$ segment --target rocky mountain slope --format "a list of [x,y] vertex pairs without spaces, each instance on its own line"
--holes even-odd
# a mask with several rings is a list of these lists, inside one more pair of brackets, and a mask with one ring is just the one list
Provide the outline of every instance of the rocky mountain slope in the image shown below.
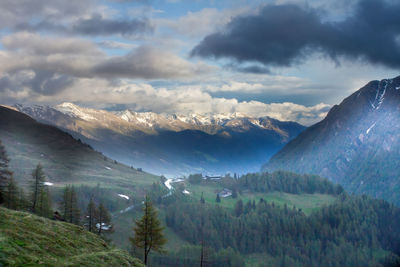
[[236,172],[240,173],[258,170],[261,164],[286,143],[300,133],[305,127],[293,122],[281,122],[267,117],[257,118],[250,118],[238,113],[207,115],[192,114],[187,116],[179,115],[158,114],[149,112],[134,112],[130,110],[115,112],[85,108],[69,103],[64,103],[54,107],[44,106],[29,106],[15,105],[15,108],[40,121],[57,126],[81,139],[106,155],[125,163],[157,174],[178,175],[200,172],[208,174],[224,174],[228,172]]
[[371,82],[347,98],[339,105],[334,106],[324,120],[310,127],[289,143],[271,159],[262,169],[269,171],[279,169],[283,169],[303,173],[312,173],[321,175],[341,184],[348,190],[358,193],[365,193],[400,204],[399,194],[400,190],[400,178],[399,173],[400,163],[400,77]]

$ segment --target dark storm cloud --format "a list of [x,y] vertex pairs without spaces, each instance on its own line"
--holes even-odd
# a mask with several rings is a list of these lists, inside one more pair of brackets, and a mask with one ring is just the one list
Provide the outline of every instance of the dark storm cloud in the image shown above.
[[49,21],[42,21],[36,24],[22,23],[16,25],[15,29],[21,31],[21,30],[34,32],[39,31],[47,31],[61,33],[95,36],[102,36],[118,34],[125,35],[135,35],[145,33],[153,32],[153,27],[148,19],[142,19],[120,20],[108,19],[99,14],[93,14],[89,19],[80,19],[71,25],[65,25],[59,24]]
[[230,58],[240,62],[259,62],[267,66],[291,66],[301,62],[315,52],[321,52],[337,62],[343,57],[349,59],[360,59],[394,68],[400,68],[400,2],[390,2],[379,0],[361,0],[356,7],[353,15],[340,22],[330,22],[324,21],[315,9],[301,7],[294,5],[265,6],[258,15],[235,17],[227,26],[225,31],[212,34],[207,36],[192,50],[191,55],[195,56],[221,58]]

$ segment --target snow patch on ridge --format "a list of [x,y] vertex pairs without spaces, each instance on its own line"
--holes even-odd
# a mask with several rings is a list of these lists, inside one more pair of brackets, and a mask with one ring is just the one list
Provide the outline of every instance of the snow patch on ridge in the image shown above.
[[375,127],[376,123],[375,121],[366,131],[367,136],[371,130]]
[[124,198],[128,200],[130,199],[129,196],[122,194],[118,194],[119,197]]
[[380,81],[377,89],[375,99],[371,105],[373,109],[378,110],[381,106],[383,102],[387,87],[390,84],[388,83],[392,83],[392,80],[389,80],[385,79],[381,81]]

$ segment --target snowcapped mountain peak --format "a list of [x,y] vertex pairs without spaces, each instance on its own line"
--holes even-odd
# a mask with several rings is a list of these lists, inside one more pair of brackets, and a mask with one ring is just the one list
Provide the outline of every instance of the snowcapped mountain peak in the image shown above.
[[232,113],[206,114],[193,113],[185,114],[160,114],[152,112],[138,112],[127,109],[127,110],[116,112],[113,113],[123,120],[129,123],[153,129],[164,129],[178,131],[188,129],[202,130],[207,129],[215,129],[211,131],[214,132],[222,127],[231,127],[237,129],[241,127],[248,129],[250,127],[256,127],[266,129],[272,129],[271,126],[272,123],[268,117],[260,118],[253,117],[237,112]]
[[163,116],[156,113],[150,112],[137,112],[129,110],[125,110],[120,112],[115,112],[113,113],[122,119],[127,122],[136,124],[138,125],[147,127],[152,128],[161,121],[166,120]]
[[[278,124],[267,117],[252,117],[239,112],[214,114],[210,113],[203,114],[199,113],[177,114],[170,114],[164,113],[160,114],[153,112],[140,112],[128,109],[121,111],[111,111],[81,107],[73,103],[65,102],[53,107],[49,106],[30,106],[14,105],[17,109],[35,118],[39,118],[43,121],[63,120],[72,123],[70,127],[74,127],[79,130],[100,128],[111,129],[116,132],[123,133],[128,133],[138,131],[150,134],[154,134],[161,131],[173,131],[177,132],[187,130],[198,130],[210,134],[216,134],[225,131],[245,132],[251,129],[273,130],[283,136],[287,134],[279,128]],[[58,117],[58,119],[53,118]]]
[[80,107],[70,102],[64,102],[58,105],[57,106],[57,107],[62,108],[79,109]]
[[67,115],[74,117],[79,118],[86,121],[93,121],[97,120],[95,117],[90,114],[92,110],[85,108],[80,107],[72,103],[68,102],[65,102],[61,104],[56,106],[55,109]]

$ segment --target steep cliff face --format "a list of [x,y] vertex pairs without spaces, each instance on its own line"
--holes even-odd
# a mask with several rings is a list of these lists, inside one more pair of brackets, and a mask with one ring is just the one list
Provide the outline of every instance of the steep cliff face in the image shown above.
[[312,173],[321,175],[341,184],[348,190],[358,193],[365,193],[392,201],[400,204],[400,175],[399,171],[400,163],[400,77],[371,82],[347,98],[339,105],[333,107],[324,120],[310,127],[289,143],[263,166],[263,170],[267,171],[279,169],[283,169],[303,173]]

